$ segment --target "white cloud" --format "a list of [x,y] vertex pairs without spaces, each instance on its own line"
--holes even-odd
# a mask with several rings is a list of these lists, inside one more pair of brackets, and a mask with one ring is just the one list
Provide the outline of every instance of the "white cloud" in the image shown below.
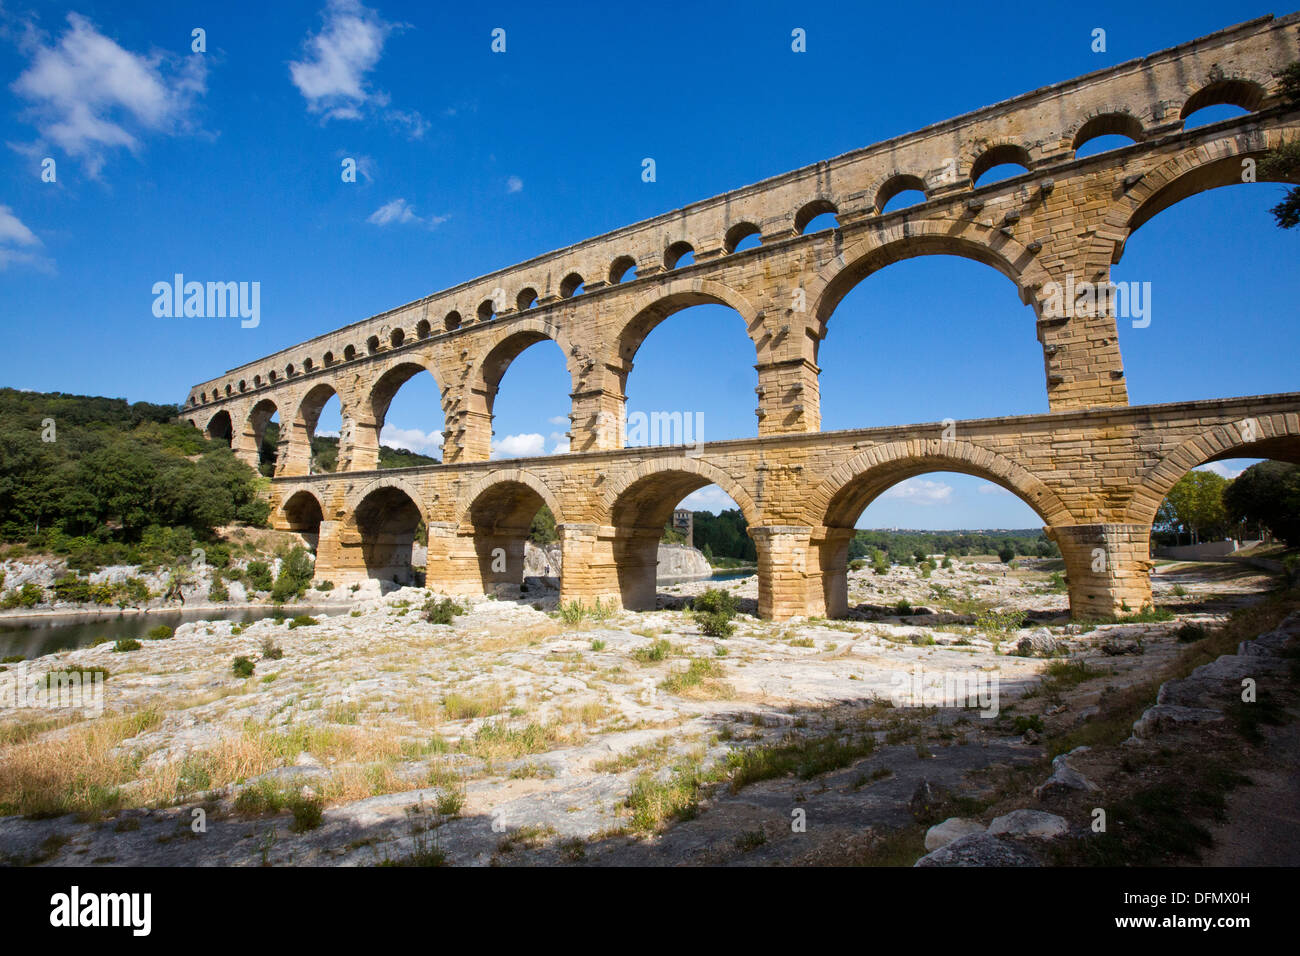
[[523,181],[517,176],[512,175],[507,178],[507,192],[511,194],[521,192],[524,187]]
[[392,224],[420,223],[433,228],[447,221],[450,216],[437,216],[421,217],[415,214],[413,207],[403,198],[397,198],[380,207],[367,218],[367,222],[381,226],[386,226]]
[[430,124],[416,110],[387,109],[391,99],[386,92],[369,88],[368,75],[378,64],[388,37],[406,25],[386,21],[375,11],[354,0],[329,0],[321,15],[323,23],[321,31],[305,37],[303,59],[289,63],[291,80],[307,102],[308,111],[327,120],[360,120],[372,111],[381,110],[384,120],[403,131],[412,139],[422,139]]
[[570,440],[566,433],[552,432],[549,437],[554,444],[551,450],[551,454],[557,454],[568,453],[570,450]]
[[524,434],[508,435],[492,443],[491,459],[540,456],[545,454],[545,439],[540,433],[522,433]]
[[570,425],[570,419],[566,416],[554,416],[549,418],[548,419],[548,423],[552,425]]
[[[23,44],[32,57],[31,63],[10,88],[30,105],[29,115],[43,136],[69,155],[85,159],[89,175],[97,178],[105,162],[105,151],[116,148],[139,149],[139,135],[145,132],[179,133],[192,127],[191,110],[206,88],[206,67],[203,54],[192,55],[182,61],[162,53],[134,54],[98,31],[90,21],[75,12],[67,14],[68,29],[55,45],[46,45],[44,34],[31,33]],[[27,153],[44,148],[40,143],[18,148]]]
[[684,508],[694,511],[707,511],[715,514],[725,510],[732,510],[737,508],[735,501],[717,485],[709,485],[694,492],[687,496],[677,507]]
[[951,499],[953,488],[945,483],[926,479],[911,478],[891,487],[880,497],[905,500],[917,504],[925,506],[948,503]]
[[30,265],[42,271],[53,271],[53,261],[35,251],[43,245],[40,239],[15,215],[8,205],[0,205],[0,270],[4,270],[10,265]]
[[1195,469],[1215,473],[1227,479],[1235,479],[1246,469],[1242,468],[1233,468],[1226,462],[1215,461],[1207,463]]
[[428,455],[438,454],[443,444],[443,435],[439,432],[424,432],[418,429],[406,429],[386,424],[381,431],[380,443],[386,445]]

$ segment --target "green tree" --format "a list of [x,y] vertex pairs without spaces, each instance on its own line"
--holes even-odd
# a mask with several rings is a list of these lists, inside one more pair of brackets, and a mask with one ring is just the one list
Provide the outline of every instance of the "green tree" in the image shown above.
[[[1258,165],[1259,174],[1269,180],[1294,181],[1300,178],[1300,140],[1282,141],[1278,147],[1265,154]],[[1300,186],[1292,186],[1283,200],[1271,210],[1280,228],[1289,229],[1300,225]],[[1281,81],[1280,91],[1283,98],[1292,106],[1300,104],[1300,61],[1291,64],[1277,75]]]
[[532,520],[529,536],[533,543],[539,546],[551,544],[559,540],[555,518],[548,506],[542,505]]
[[1170,490],[1157,513],[1157,524],[1177,535],[1187,531],[1191,543],[1197,543],[1204,537],[1211,537],[1224,533],[1228,522],[1228,515],[1223,500],[1223,494],[1229,483],[1227,479],[1213,472],[1194,470],[1184,475]]
[[1229,516],[1234,519],[1262,523],[1279,539],[1292,546],[1300,545],[1300,466],[1274,461],[1265,461],[1247,468],[1224,492],[1223,501]]

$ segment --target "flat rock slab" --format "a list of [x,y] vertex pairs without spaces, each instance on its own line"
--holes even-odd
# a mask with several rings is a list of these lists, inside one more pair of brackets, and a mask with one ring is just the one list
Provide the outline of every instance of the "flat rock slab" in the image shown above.
[[916,867],[1040,866],[1036,858],[1018,846],[987,833],[965,836],[917,860]]

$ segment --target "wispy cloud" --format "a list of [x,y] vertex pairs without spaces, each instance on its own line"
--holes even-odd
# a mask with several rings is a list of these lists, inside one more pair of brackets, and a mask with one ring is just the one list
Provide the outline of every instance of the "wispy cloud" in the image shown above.
[[11,264],[22,265],[29,265],[42,271],[52,271],[53,262],[37,251],[43,246],[41,240],[15,215],[8,205],[0,205],[0,270],[7,269]]
[[944,483],[927,479],[913,478],[899,483],[887,490],[881,497],[905,500],[915,504],[928,506],[948,503],[952,498],[953,487]]
[[120,148],[138,152],[144,133],[181,133],[193,128],[192,110],[206,89],[206,66],[202,54],[180,59],[161,53],[139,54],[130,52],[97,30],[89,20],[76,13],[67,14],[68,30],[54,43],[40,31],[30,30],[19,44],[32,60],[10,88],[29,105],[26,117],[38,127],[42,142],[15,146],[28,154],[43,148],[49,141],[69,155],[85,160],[90,177],[99,177],[109,151]]
[[434,216],[422,217],[416,214],[412,206],[403,198],[397,198],[385,204],[375,211],[367,218],[367,222],[380,226],[386,226],[394,224],[420,224],[433,228],[447,221],[449,216]]
[[354,0],[331,0],[321,13],[323,24],[319,33],[309,33],[304,41],[302,58],[289,63],[291,81],[307,102],[308,111],[327,120],[359,120],[371,113],[379,113],[384,120],[413,139],[421,139],[430,125],[417,110],[388,109],[391,99],[388,93],[370,87],[369,76],[381,59],[387,39],[406,25],[387,21],[375,11]]
[[521,192],[524,187],[522,179],[516,175],[512,175],[507,178],[506,184],[507,192],[511,194]]
[[523,434],[508,435],[492,443],[491,457],[494,459],[539,456],[545,454],[545,437],[538,433],[521,433]]
[[736,502],[717,485],[709,485],[692,493],[682,500],[677,507],[695,511],[706,511],[716,513],[737,508]]
[[444,440],[441,432],[425,432],[418,429],[406,429],[387,424],[381,429],[380,440],[381,444],[427,455],[436,455],[440,453]]

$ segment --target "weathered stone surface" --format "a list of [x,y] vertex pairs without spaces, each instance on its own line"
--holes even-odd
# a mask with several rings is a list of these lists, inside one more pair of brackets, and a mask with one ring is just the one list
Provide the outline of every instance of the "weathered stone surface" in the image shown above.
[[[1053,759],[1053,773],[1044,783],[1035,788],[1034,796],[1041,800],[1060,793],[1071,791],[1095,791],[1097,786],[1068,764],[1067,759],[1069,755],[1059,755]],[[1070,753],[1086,752],[1089,748],[1082,747]]]
[[916,862],[915,867],[955,866],[960,867],[1007,866],[1039,866],[1039,861],[1024,849],[988,833],[967,835],[928,854]]
[[927,831],[925,837],[925,848],[931,852],[969,835],[985,832],[986,826],[977,821],[964,818],[953,817],[931,827]]
[[1157,705],[1147,709],[1133,726],[1133,735],[1139,739],[1151,739],[1164,730],[1188,725],[1211,724],[1222,722],[1224,717],[1221,711],[1203,708],[1169,705]]
[[1029,809],[1020,809],[995,818],[988,827],[988,834],[996,836],[1008,836],[1050,840],[1061,836],[1068,832],[1069,827],[1067,821],[1060,816],[1042,811]]

